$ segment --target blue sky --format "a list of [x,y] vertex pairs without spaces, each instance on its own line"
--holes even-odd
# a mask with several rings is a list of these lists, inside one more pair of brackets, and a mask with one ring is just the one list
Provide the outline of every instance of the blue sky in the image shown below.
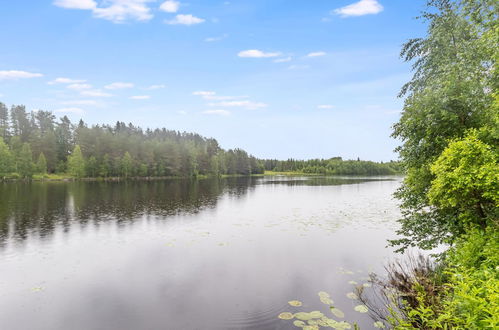
[[403,100],[396,98],[400,87],[411,77],[410,66],[399,59],[400,47],[407,39],[424,35],[425,26],[415,18],[423,8],[424,0],[311,0],[307,1],[289,0],[178,0],[45,0],[25,1],[3,1],[0,13],[0,101],[7,104],[25,104],[29,110],[44,109],[92,124],[124,121],[151,128],[159,127],[194,132],[217,139],[224,148],[240,147],[261,158],[326,158],[337,156],[384,161],[397,158],[393,151],[398,142],[390,138],[391,126],[398,119]]

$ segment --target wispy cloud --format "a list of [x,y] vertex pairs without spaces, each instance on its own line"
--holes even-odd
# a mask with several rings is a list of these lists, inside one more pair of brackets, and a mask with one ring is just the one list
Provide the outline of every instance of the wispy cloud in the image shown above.
[[80,92],[80,95],[84,96],[95,97],[109,97],[113,96],[112,94],[104,92],[100,90],[84,90]]
[[148,95],[135,95],[137,96],[133,96],[129,97],[130,99],[135,100],[144,100],[149,99],[152,97]]
[[308,54],[307,53],[307,57],[319,57],[327,55],[327,53],[322,51],[318,51],[320,52],[312,52]]
[[160,84],[155,84],[157,85],[152,85],[143,89],[147,90],[154,90],[166,88],[166,85]]
[[99,104],[96,100],[69,100],[65,101],[61,101],[60,104],[65,105],[81,106],[84,105],[91,106],[95,106]]
[[55,112],[58,113],[66,113],[79,114],[83,114],[84,112],[84,110],[80,108],[76,107],[68,107],[66,108],[56,109]]
[[323,105],[318,105],[317,108],[320,109],[333,109],[334,107],[334,105],[325,104]]
[[134,84],[133,83],[119,82],[114,82],[104,87],[105,89],[114,90],[124,89],[133,88],[134,86]]
[[54,0],[54,5],[60,7],[70,9],[91,10],[96,8],[97,7],[97,3],[95,1],[91,0],[56,0],[55,2]]
[[175,13],[179,10],[180,6],[180,2],[173,0],[167,0],[160,5],[160,10],[170,13]]
[[201,96],[203,99],[215,101],[215,100],[219,101],[228,100],[243,99],[248,97],[246,96],[226,96],[216,95],[216,93],[212,91],[196,91],[191,94],[198,96]]
[[198,24],[205,22],[205,19],[200,18],[192,15],[190,14],[186,15],[181,14],[177,15],[176,15],[174,19],[170,20],[166,20],[165,23],[172,25],[189,25],[187,26]]
[[260,50],[254,49],[250,50],[248,50],[242,51],[238,53],[238,56],[244,58],[266,58],[277,57],[281,55],[281,53],[279,52],[265,52]]
[[227,110],[219,109],[215,110],[207,110],[202,112],[203,114],[212,115],[216,115],[227,116],[231,114],[231,112]]
[[92,87],[92,85],[88,84],[74,83],[76,84],[69,84],[66,88],[73,90],[82,90],[91,89]]
[[210,103],[209,106],[216,107],[239,107],[251,110],[253,110],[267,107],[268,105],[264,103],[260,102],[255,102],[247,100],[239,100],[237,101],[225,101],[213,103]]
[[105,6],[98,6],[97,1],[90,0],[56,0],[53,4],[59,7],[68,9],[91,10],[95,18],[102,18],[117,23],[122,23],[128,20],[146,21],[154,18],[147,3],[156,1],[154,0],[110,0],[104,1],[100,4]]
[[372,14],[377,14],[383,11],[383,6],[376,0],[360,0],[360,1],[334,10],[333,13],[339,15],[343,17],[360,16]]
[[228,38],[229,35],[227,34],[223,34],[222,36],[214,37],[209,37],[204,39],[205,42],[213,42],[220,41],[224,39]]
[[73,79],[63,77],[60,77],[48,82],[49,85],[62,84],[74,84],[87,82],[85,81],[87,80]]
[[25,71],[13,70],[6,70],[4,71],[0,71],[0,80],[11,80],[24,79],[41,77],[44,75],[40,73],[34,73]]
[[273,61],[276,63],[281,63],[290,62],[292,59],[292,57],[284,57],[286,58],[282,58],[276,59]]

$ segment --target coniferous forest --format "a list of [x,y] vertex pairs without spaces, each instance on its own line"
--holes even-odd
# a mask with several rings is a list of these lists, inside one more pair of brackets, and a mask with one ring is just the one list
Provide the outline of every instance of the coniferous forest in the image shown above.
[[5,104],[0,103],[0,177],[9,178],[41,178],[48,177],[52,174],[62,174],[73,178],[144,177],[184,177],[263,174],[265,170],[269,171],[292,172],[308,174],[336,175],[380,175],[395,174],[400,170],[397,162],[383,163],[356,160],[352,161],[344,161],[339,157],[323,160],[319,159],[306,161],[289,159],[285,161],[258,159],[241,149],[223,150],[216,139],[203,137],[197,134],[164,129],[145,129],[118,121],[114,126],[106,125],[88,125],[82,120],[73,124],[67,116],[57,119],[53,113],[48,111],[37,111],[27,112],[25,106],[13,106],[9,109]]

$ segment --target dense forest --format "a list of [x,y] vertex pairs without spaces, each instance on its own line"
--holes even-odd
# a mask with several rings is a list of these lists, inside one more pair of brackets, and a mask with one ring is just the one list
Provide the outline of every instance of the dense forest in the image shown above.
[[397,162],[379,163],[364,161],[344,161],[338,157],[325,160],[318,160],[301,161],[292,159],[285,161],[257,159],[241,149],[223,150],[215,139],[203,137],[197,134],[179,132],[165,129],[145,130],[130,123],[117,122],[114,126],[104,125],[89,126],[81,120],[75,125],[65,116],[57,120],[53,113],[46,111],[37,111],[27,112],[24,106],[13,106],[9,108],[0,102],[0,178],[43,178],[55,173],[76,178],[94,177],[183,177],[262,174],[266,171],[295,172],[307,174],[342,175],[379,175],[394,174],[400,170]]

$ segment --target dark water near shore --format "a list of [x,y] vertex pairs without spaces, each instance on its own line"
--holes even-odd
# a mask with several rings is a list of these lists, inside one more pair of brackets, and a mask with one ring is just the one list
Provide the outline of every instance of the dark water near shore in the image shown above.
[[[146,182],[0,183],[0,329],[4,330],[183,329],[294,329],[293,322],[277,319],[280,313],[318,310],[333,318],[328,306],[321,303],[317,293],[325,290],[345,314],[344,321],[358,323],[362,329],[372,329],[372,319],[352,309],[358,302],[345,297],[354,288],[348,281],[365,282],[368,271],[382,271],[383,262],[394,254],[386,246],[386,239],[394,237],[399,210],[391,195],[400,184],[399,178],[338,178],[266,177],[192,181],[180,180]],[[287,304],[291,300],[303,301],[303,307],[294,307]]]

